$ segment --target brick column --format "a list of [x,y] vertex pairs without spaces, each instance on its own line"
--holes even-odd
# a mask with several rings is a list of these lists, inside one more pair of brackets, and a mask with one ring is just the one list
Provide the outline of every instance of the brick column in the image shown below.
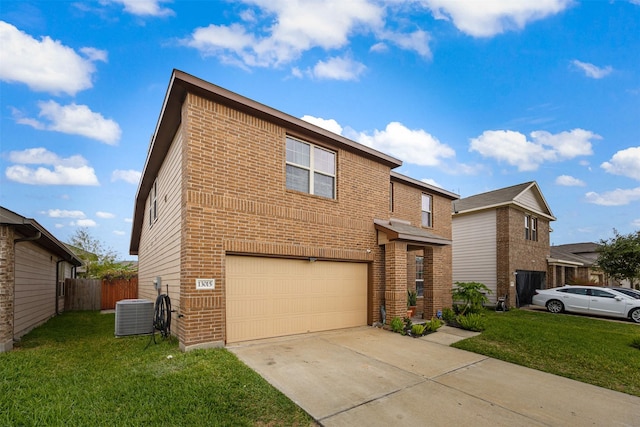
[[407,244],[402,242],[390,242],[385,245],[385,297],[386,315],[388,322],[395,317],[405,318],[407,314]]
[[443,309],[443,307],[451,307],[451,301],[452,274],[451,263],[451,247],[426,247],[424,251],[424,275],[425,279],[424,318],[429,319],[436,316],[438,311]]
[[13,243],[14,237],[13,229],[6,226],[0,226],[0,352],[9,351],[13,348],[14,304],[14,289],[15,277],[14,268],[15,262],[14,247]]

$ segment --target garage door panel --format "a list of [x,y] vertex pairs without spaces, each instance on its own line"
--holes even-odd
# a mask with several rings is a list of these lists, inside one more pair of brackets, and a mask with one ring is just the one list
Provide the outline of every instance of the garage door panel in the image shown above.
[[321,261],[313,262],[297,260],[235,256],[226,256],[227,342],[232,342],[356,326],[366,325],[367,317],[367,264]]

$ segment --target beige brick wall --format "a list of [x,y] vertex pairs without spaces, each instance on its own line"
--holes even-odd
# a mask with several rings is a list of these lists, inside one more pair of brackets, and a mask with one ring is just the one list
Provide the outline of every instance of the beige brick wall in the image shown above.
[[[412,247],[407,259],[408,288],[415,289],[415,256],[424,252],[424,297],[419,299],[417,311],[423,313],[425,318],[433,318],[442,307],[451,307],[451,289],[453,280],[452,265],[452,253],[451,246],[443,247],[427,247],[423,250]],[[424,193],[432,196],[432,217],[433,227],[426,229],[437,235],[452,240],[451,200],[435,193],[396,181],[394,181],[394,210],[390,215],[394,218],[410,221],[412,225],[421,226],[421,195]]]
[[[285,139],[288,130],[189,93],[184,108],[185,146],[183,152],[183,235],[181,265],[181,310],[184,333],[182,340],[187,345],[209,342],[224,342],[225,292],[224,257],[226,253],[264,254],[281,256],[310,257],[370,262],[380,257],[372,219],[388,217],[388,200],[389,167],[335,147],[329,141],[315,140],[303,135],[290,135],[337,152],[337,198],[333,200],[292,191],[286,189],[285,161]],[[381,291],[379,269],[370,268],[369,287],[374,301]],[[216,278],[216,289],[212,291],[195,290],[196,277]],[[379,319],[379,303],[370,301],[370,319]]]
[[[420,226],[421,189],[396,182],[397,211],[389,212],[390,167],[346,150],[327,138],[305,135],[190,93],[186,98],[182,110],[180,161],[175,163],[180,170],[179,196],[168,195],[173,207],[179,207],[180,238],[179,265],[166,273],[179,273],[179,295],[177,309],[183,317],[178,319],[181,348],[217,345],[225,343],[225,254],[245,254],[305,258],[310,257],[368,263],[368,323],[380,321],[380,306],[384,300],[399,312],[406,309],[406,243],[394,247],[391,256],[400,267],[387,271],[389,251],[378,245],[373,219],[400,218]],[[289,190],[286,186],[286,135],[291,136],[336,152],[337,165],[336,199],[329,199]],[[432,268],[433,292],[430,312],[450,301],[451,271],[451,250],[436,248]],[[141,290],[163,265],[154,261],[149,253],[163,239],[162,226],[153,226],[157,231],[149,232],[146,217],[140,247],[140,266]],[[434,195],[434,233],[451,239],[450,199]],[[204,291],[195,289],[195,278],[216,278],[216,289]],[[386,286],[393,276],[404,276],[401,288],[390,289]],[[159,177],[173,183],[172,177],[163,173],[164,164]],[[152,295],[152,291],[144,290],[141,295]]]
[[550,224],[548,220],[538,216],[538,241],[525,240],[524,219],[525,212],[511,207],[505,207],[497,209],[497,295],[509,294],[510,301],[516,301],[516,287],[510,287],[511,282],[515,282],[515,277],[513,273],[517,270],[521,270],[547,272],[547,259],[550,253]]
[[14,285],[15,277],[14,266],[15,256],[13,248],[14,233],[12,228],[5,226],[0,226],[0,352],[8,351],[13,348],[13,338],[14,320],[13,316],[14,308]]

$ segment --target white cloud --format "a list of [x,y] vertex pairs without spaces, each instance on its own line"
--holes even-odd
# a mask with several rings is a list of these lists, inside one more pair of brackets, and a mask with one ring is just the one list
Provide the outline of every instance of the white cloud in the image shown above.
[[[121,136],[121,130],[118,124],[114,121],[110,119],[105,119],[101,114],[92,112],[86,105],[78,105],[74,103],[63,106],[51,100],[46,102],[42,101],[38,103],[40,110],[39,117],[46,119],[49,123],[45,123],[36,119],[28,118],[16,117],[17,123],[28,125],[40,130],[58,131],[63,133],[79,135],[98,140],[110,145],[116,145]],[[14,110],[14,115],[19,114]]]
[[600,67],[593,64],[589,63],[582,62],[578,60],[573,60],[572,64],[584,72],[586,76],[592,78],[596,79],[600,79],[610,74],[613,70],[612,66]]
[[561,175],[556,178],[555,182],[557,185],[566,186],[585,186],[586,184],[584,181],[568,175]]
[[425,166],[436,166],[440,165],[443,159],[455,157],[455,151],[449,146],[440,142],[439,140],[427,132],[421,129],[413,130],[406,127],[401,123],[397,122],[392,122],[387,125],[386,129],[381,131],[376,130],[371,134],[363,133],[355,134],[353,139],[363,144],[396,157],[408,163]]
[[334,119],[325,119],[306,115],[300,118],[307,122],[315,125],[322,128],[334,133],[341,135],[343,130],[342,126]]
[[32,148],[19,151],[13,151],[9,152],[8,157],[9,161],[13,163],[26,164],[38,164],[59,165],[73,167],[86,166],[88,161],[80,155],[76,155],[65,158],[61,158],[56,154],[42,147],[38,148]]
[[92,87],[92,76],[96,70],[94,61],[107,61],[107,52],[92,48],[83,48],[79,50],[87,57],[84,58],[71,48],[63,45],[60,41],[53,40],[49,37],[45,36],[38,40],[25,33],[8,23],[0,20],[0,64],[0,80],[10,83],[25,83],[32,91],[45,92],[56,94],[65,93],[73,96],[78,92]]
[[95,213],[97,217],[103,219],[111,219],[115,218],[115,214],[108,212],[99,211]]
[[422,3],[431,10],[435,18],[449,20],[461,31],[474,37],[489,37],[509,31],[522,29],[530,22],[561,12],[571,4],[573,0],[528,0],[506,1],[470,1],[448,0],[423,0]]
[[[631,225],[635,227],[639,227],[640,229],[640,218],[636,219],[631,222]],[[640,0],[639,1],[638,5],[639,3],[640,5]]]
[[619,151],[613,155],[613,157],[607,162],[602,163],[601,166],[606,172],[616,175],[624,176],[638,180],[640,180],[640,146],[636,147],[632,147]]
[[390,49],[389,48],[387,44],[383,42],[379,42],[370,47],[370,52],[378,52],[376,53],[386,52]]
[[167,2],[167,0],[111,0],[112,2],[124,5],[124,10],[129,13],[139,16],[154,16],[156,17],[171,16],[175,14],[173,10],[161,6],[160,3]]
[[205,56],[218,55],[223,62],[253,66],[270,67],[288,63],[296,59],[304,52],[316,47],[326,50],[338,49],[347,45],[349,36],[355,33],[368,31],[372,28],[382,28],[384,8],[366,0],[353,0],[347,1],[335,0],[325,1],[253,0],[248,3],[260,9],[262,14],[270,17],[267,25],[261,27],[246,19],[245,24],[218,25],[196,28],[185,42],[187,46],[195,48]]
[[90,186],[99,185],[93,168],[85,166],[77,168],[72,168],[61,166],[54,166],[53,170],[42,167],[34,169],[21,165],[15,165],[7,168],[5,174],[9,180],[24,184],[37,185],[73,185]]
[[575,129],[571,131],[554,134],[544,131],[535,131],[530,134],[532,140],[528,140],[526,136],[520,132],[504,130],[486,131],[478,137],[471,139],[470,151],[476,151],[484,157],[496,159],[517,167],[519,171],[530,171],[537,170],[540,165],[546,161],[556,162],[570,159],[580,156],[585,156],[593,154],[591,140],[602,138],[598,135],[582,129]]
[[[411,33],[402,33],[383,31],[378,34],[378,37],[383,40],[391,42],[404,50],[414,51],[424,58],[428,59],[432,59],[432,53],[429,44],[431,40],[430,34],[422,30],[417,30]],[[372,50],[377,45],[372,46]],[[376,49],[380,48],[379,45]]]
[[50,209],[47,211],[43,211],[42,214],[46,215],[51,218],[65,218],[84,219],[86,216],[84,212],[79,210],[68,210],[54,209]]
[[129,223],[133,223],[133,219],[131,218],[126,218],[125,217],[124,222]]
[[119,230],[115,230],[114,229],[113,234],[120,236],[123,236],[127,234],[123,231]]
[[[9,180],[25,184],[36,185],[73,185],[92,186],[99,185],[94,169],[87,165],[86,159],[79,155],[63,158],[43,148],[34,148],[21,151],[13,151],[9,153],[8,158],[12,163],[18,163],[18,164],[10,166],[5,170],[5,175]],[[53,170],[45,167],[32,168],[25,165],[43,165],[52,166]]]
[[322,79],[343,80],[341,81],[357,80],[362,73],[367,69],[363,64],[346,57],[333,57],[325,61],[320,61],[312,68],[312,74],[315,78]]
[[[385,20],[387,9],[398,5],[370,0],[243,0],[251,9],[242,11],[239,16],[242,21],[226,25],[213,24],[195,29],[183,42],[187,46],[197,49],[203,56],[217,56],[221,62],[246,68],[253,67],[277,67],[297,60],[303,53],[315,48],[327,51],[342,49],[349,45],[351,37],[363,34],[371,35],[377,40],[371,49],[378,52],[388,49],[389,45],[415,52],[423,58],[431,59],[430,34],[421,29],[399,30],[387,28]],[[331,60],[318,62],[315,68],[305,74],[321,78],[337,78],[343,80],[352,80],[363,71],[364,65],[352,60],[333,58]],[[303,77],[299,69],[293,69],[294,76]],[[402,26],[405,22],[392,22],[392,27]],[[329,61],[330,70],[324,69]],[[345,69],[350,70],[345,78]]]
[[74,221],[70,223],[71,226],[84,227],[95,227],[98,225],[97,224],[94,220],[90,219],[79,219],[81,220]]
[[138,184],[140,180],[141,176],[141,172],[134,170],[113,170],[111,177],[111,181],[114,182],[120,180],[124,181],[131,184]]
[[585,195],[587,202],[599,205],[608,206],[619,206],[626,205],[632,202],[640,200],[640,186],[635,188],[625,190],[621,189],[617,189],[603,193],[589,192]]

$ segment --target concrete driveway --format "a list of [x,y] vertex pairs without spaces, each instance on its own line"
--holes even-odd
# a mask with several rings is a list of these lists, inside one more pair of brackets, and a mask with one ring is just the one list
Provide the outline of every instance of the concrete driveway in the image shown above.
[[300,406],[323,426],[385,426],[396,425],[427,426],[454,425],[495,426],[531,425],[550,426],[640,426],[640,398],[586,384],[449,347],[465,331],[444,327],[438,332],[419,339],[413,339],[372,327],[356,328],[249,342],[227,347],[240,359]]

